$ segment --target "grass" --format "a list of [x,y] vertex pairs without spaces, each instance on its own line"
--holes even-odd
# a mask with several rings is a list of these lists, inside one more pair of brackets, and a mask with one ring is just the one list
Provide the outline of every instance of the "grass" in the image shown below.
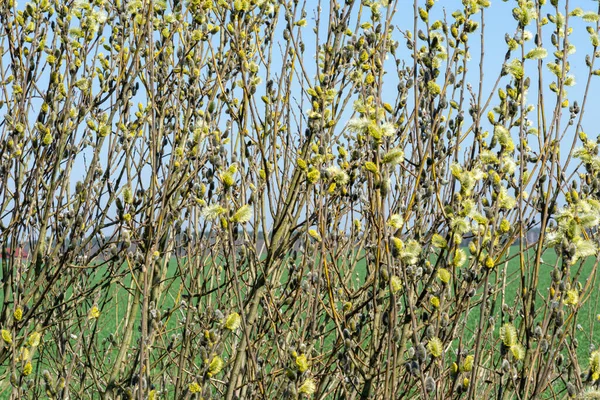
[[[100,320],[102,328],[98,333],[103,337],[108,336],[111,332],[115,332],[125,318],[125,306],[130,295],[125,288],[131,285],[130,277],[119,284],[112,284],[110,290],[112,294],[110,300],[103,310],[103,315]],[[600,289],[598,278],[593,283],[592,295],[581,307],[578,311],[578,316],[583,332],[592,332],[599,323],[596,317],[600,312],[599,303],[600,298],[593,295],[594,291]],[[519,257],[512,256],[505,267],[502,263],[497,268],[498,272],[506,273],[506,286],[505,297],[510,306],[510,299],[517,299],[520,291],[520,274]],[[556,262],[556,256],[553,251],[548,251],[542,257],[544,261],[539,272],[537,305],[541,306],[547,296],[548,290],[552,282],[552,267]],[[172,308],[178,300],[181,300],[181,277],[177,276],[177,260],[171,259],[167,276],[170,286],[168,292],[164,294],[163,308]],[[579,280],[584,284],[584,278],[590,275],[593,265],[593,260],[589,259],[581,268],[578,274]],[[357,265],[354,273],[363,282],[366,275],[366,264],[363,258]],[[476,330],[478,317],[474,312],[468,322],[469,328]],[[580,341],[580,348],[589,348],[589,342],[587,337]],[[167,326],[173,328],[176,322],[173,317]],[[513,247],[512,254],[516,254],[518,249]],[[281,280],[287,280],[286,274]],[[573,277],[577,271],[573,269]]]
[[[131,275],[120,282],[114,282],[107,288],[105,300],[97,300],[103,311],[97,321],[87,321],[95,331],[101,346],[95,350],[96,356],[109,357],[116,357],[116,347],[111,346],[108,340],[114,332],[120,332],[127,321],[126,306],[131,299]],[[596,316],[599,312],[599,297],[594,295],[600,289],[598,279],[594,278],[592,295],[578,310],[577,319],[581,329],[576,333],[579,342],[578,355],[581,365],[586,367],[591,344],[599,344],[592,340],[599,324]],[[177,259],[171,259],[169,264],[162,301],[158,308],[162,312],[178,308],[184,291],[182,283],[189,282],[190,276],[184,275],[183,281],[178,271]],[[505,301],[509,306],[518,301],[520,292],[520,268],[519,257],[509,257],[508,262],[497,266],[492,276],[506,281]],[[539,275],[537,302],[538,307],[542,306],[552,282],[551,272],[556,262],[556,255],[552,252],[546,252],[543,257],[543,263]],[[158,344],[165,346],[171,333],[178,331],[182,313],[175,311],[170,317],[165,319],[165,332]],[[592,272],[593,260],[589,260],[585,264],[571,268],[572,277],[583,283]],[[477,307],[467,317],[467,331],[476,332],[479,321],[479,312]],[[358,276],[361,284],[366,274],[366,265],[363,258],[356,266],[352,276]],[[0,382],[0,399],[7,398],[10,391],[10,382]],[[331,346],[336,334],[335,331],[321,343],[326,347]],[[40,374],[45,367],[34,361],[34,373]],[[140,336],[139,329],[135,329],[132,346]],[[53,338],[46,334],[44,340],[47,346],[53,342]],[[517,248],[513,248],[510,254],[518,254]],[[94,279],[100,280],[102,275],[98,273]],[[213,303],[217,298],[216,291],[212,297]],[[501,319],[497,318],[496,323],[499,329]],[[179,264],[185,265],[185,260],[180,259]],[[541,320],[544,315],[538,315],[536,319]],[[0,369],[5,370],[8,365],[2,365]],[[500,304],[494,309],[499,312]],[[141,321],[138,315],[136,325]],[[330,322],[327,325],[332,327],[334,323]],[[531,258],[533,253],[526,256]],[[283,280],[287,279],[285,274]]]
[[[581,325],[577,337],[579,342],[578,353],[579,360],[586,359],[589,355],[589,351],[592,338],[600,326],[597,316],[600,312],[599,299],[595,294],[600,288],[600,283],[597,276],[592,276],[594,261],[589,257],[585,263],[580,263],[570,267],[571,278],[573,282],[581,282],[582,286],[585,286],[587,279],[592,279],[590,283],[591,287],[589,299],[582,304],[577,311],[577,322]],[[510,306],[514,306],[521,298],[521,273],[517,247],[513,247],[511,251],[508,262],[505,266],[501,265],[496,268],[505,269],[506,279],[506,303]],[[558,265],[556,253],[552,250],[548,250],[542,256],[543,261],[539,269],[536,299],[536,310],[540,310],[549,296],[549,289],[552,285],[552,273],[554,266]],[[532,251],[526,254],[530,261],[534,259],[535,255]],[[536,322],[541,322],[544,316],[541,312],[536,318]],[[532,274],[526,272],[525,276],[528,281],[532,279]]]

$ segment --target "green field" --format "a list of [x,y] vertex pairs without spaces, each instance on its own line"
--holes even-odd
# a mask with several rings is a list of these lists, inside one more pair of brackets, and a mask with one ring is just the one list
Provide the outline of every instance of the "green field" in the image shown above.
[[[131,273],[121,281],[111,283],[96,301],[102,311],[98,320],[86,321],[90,336],[85,339],[94,343],[92,354],[96,357],[115,357],[117,349],[111,345],[111,337],[120,333],[130,317],[125,310],[132,297]],[[191,280],[199,277],[185,272],[185,259],[172,259],[169,263],[168,272],[163,283],[163,291],[160,297],[161,301],[157,308],[163,316],[164,326],[156,341],[157,345],[166,346],[171,335],[181,332],[183,312],[179,307],[187,292]],[[579,343],[577,351],[581,366],[586,367],[591,344],[598,346],[600,322],[597,317],[600,311],[598,291],[599,285],[597,277],[592,277],[590,295],[577,311],[577,319],[578,327],[575,334]],[[495,310],[501,310],[502,298],[509,307],[517,306],[519,299],[521,274],[519,258],[510,256],[517,253],[518,248],[512,248],[507,262],[496,266],[490,277],[504,281],[506,290],[503,298],[498,294]],[[552,281],[552,270],[557,261],[555,253],[550,251],[544,254],[539,276],[537,306],[542,307]],[[594,264],[593,259],[584,264],[571,267],[572,279],[585,285],[592,272]],[[479,322],[479,310],[476,306],[468,315],[465,332],[476,332]],[[356,285],[364,283],[367,271],[364,257],[353,271],[346,271],[358,277]],[[325,348],[332,344],[337,334],[333,328],[333,323],[328,322],[326,331],[331,332],[322,343]],[[8,398],[11,388],[8,378],[0,383],[0,398]],[[202,306],[210,306],[220,294],[217,290],[209,296],[205,296],[202,301]],[[49,334],[44,337],[40,351],[42,355],[46,346],[53,346],[55,339]],[[43,357],[40,363],[34,361],[35,367],[34,374],[41,374],[47,367]],[[212,276],[214,286],[226,277],[224,273],[219,276]],[[134,346],[140,335],[139,329],[135,329],[132,342]],[[102,273],[97,273],[94,279],[101,283]],[[156,368],[164,368],[160,360],[155,360]],[[288,274],[282,274],[282,287],[286,282]],[[65,298],[69,298],[72,289],[66,289]],[[535,320],[540,320],[545,316],[541,313]],[[500,326],[499,316],[496,320],[496,326]],[[136,324],[140,319],[138,312]],[[516,316],[517,325],[520,318]],[[87,307],[91,307],[92,299]],[[6,370],[6,364],[1,367]]]
[[[598,276],[591,277],[594,264],[594,260],[588,259],[586,263],[572,267],[571,272],[573,279],[585,285],[588,278],[592,278],[589,296],[577,311],[577,321],[580,326],[577,337],[579,341],[578,353],[579,359],[586,359],[589,354],[589,350],[592,343],[597,346],[600,339],[600,322],[598,318],[600,314],[600,298],[597,294],[600,287]],[[106,337],[117,330],[123,323],[125,316],[125,308],[129,295],[121,285],[112,285],[111,289],[113,292],[101,318],[102,329],[98,332],[100,337]],[[519,299],[521,273],[517,247],[513,247],[508,256],[508,261],[497,266],[496,271],[506,283],[505,298],[507,305],[513,307]],[[548,290],[552,282],[552,271],[557,262],[555,251],[549,250],[544,255],[538,278],[538,285],[537,306],[541,307],[548,295]],[[168,276],[169,286],[164,298],[163,308],[172,308],[186,290],[181,285],[182,280],[177,270],[177,261],[173,258],[170,263]],[[357,264],[355,269],[352,273],[359,278],[358,285],[362,284],[366,276],[366,264],[363,257]],[[479,320],[479,314],[477,308],[469,314],[467,329],[474,332],[477,328]],[[175,315],[167,322],[167,330],[175,328],[177,324],[177,319]],[[130,279],[123,282],[124,287],[130,286]],[[287,280],[287,274],[282,275],[282,284]],[[497,311],[502,306],[498,297]],[[533,253],[529,252],[528,257],[534,257]],[[541,319],[544,315],[538,315],[537,319]]]

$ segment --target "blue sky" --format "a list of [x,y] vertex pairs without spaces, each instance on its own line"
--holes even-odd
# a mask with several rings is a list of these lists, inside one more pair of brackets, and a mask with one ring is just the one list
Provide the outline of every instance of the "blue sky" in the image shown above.
[[[512,16],[512,10],[516,5],[517,1],[492,0],[491,7],[484,11],[485,23],[485,46],[483,91],[484,95],[489,93],[500,72],[507,48],[504,38],[506,34],[514,35],[518,25]],[[592,53],[588,34],[585,29],[586,24],[578,17],[571,21],[575,32],[568,38],[578,49],[569,59],[571,63],[571,72],[575,77],[578,84],[568,89],[570,101],[578,100],[581,105],[585,87],[587,70],[584,60],[586,55]],[[393,22],[397,27],[393,37],[400,41],[398,56],[411,65],[411,54],[406,48],[400,30],[413,30],[413,2],[409,0],[399,0]],[[311,30],[314,25],[313,20],[319,1],[315,0],[306,0],[308,25],[303,32],[306,49],[305,57],[307,70],[314,76],[316,72],[315,62],[311,62],[315,56],[315,43]],[[595,123],[594,118],[595,110],[600,110],[600,96],[594,95],[600,88],[600,77],[594,77],[591,83],[586,113],[583,119],[583,129],[594,136]],[[479,31],[470,37],[470,59],[467,80],[472,84],[475,91],[478,89],[480,48]],[[450,22],[452,12],[463,8],[461,0],[437,0],[429,20],[444,19],[444,12]],[[391,88],[396,88],[395,66],[391,58],[386,65],[384,100],[394,102],[397,92]],[[569,10],[579,7],[586,11],[598,11],[598,0],[559,0],[559,10],[564,11],[564,7],[568,2]],[[543,28],[544,36],[544,45],[549,51],[548,61],[553,58],[550,43],[551,24]],[[525,66],[526,72],[535,83],[537,76],[537,61],[528,61]],[[328,2],[322,1],[321,23],[324,28],[327,23]],[[552,74],[545,68],[544,79],[548,98],[552,93],[546,88],[552,80]],[[527,103],[535,103],[536,97],[535,86],[532,82]],[[553,12],[553,7],[547,2],[543,9],[542,14]],[[136,99],[146,103],[145,99],[141,90]],[[22,10],[27,2],[19,1],[18,8]],[[506,76],[499,87],[503,87],[509,81]],[[529,41],[527,49],[534,48],[533,41]],[[5,66],[9,59],[5,54],[3,62]],[[283,29],[284,23],[280,22],[278,29]],[[0,112],[0,116],[4,115],[5,107]],[[424,7],[425,0],[418,2]],[[476,16],[474,20],[479,21],[480,16]],[[420,28],[425,26],[419,20]],[[517,52],[513,52],[513,57],[518,56]],[[495,98],[491,104],[497,103]],[[534,30],[533,24],[529,29]],[[300,92],[293,95],[299,96]],[[600,68],[599,64],[594,68]],[[105,33],[109,32],[107,27]]]
[[[485,27],[485,45],[483,90],[484,96],[489,93],[499,74],[506,52],[505,34],[514,35],[518,25],[512,16],[512,11],[518,2],[513,1],[492,0],[492,6],[484,11]],[[576,53],[569,57],[571,64],[571,72],[575,77],[578,84],[568,89],[570,102],[577,100],[581,106],[588,70],[585,64],[585,56],[590,54],[592,48],[585,28],[586,24],[578,17],[571,23],[575,30],[569,39],[577,48]],[[590,94],[582,122],[582,129],[595,138],[598,134],[596,115],[600,109],[600,98],[597,94],[600,89],[600,77],[593,77],[590,88]],[[306,5],[308,25],[303,32],[306,47],[305,60],[310,60],[306,64],[310,75],[317,72],[314,60],[315,52],[315,45],[312,33],[313,20],[318,1],[308,0]],[[474,91],[478,90],[480,45],[479,31],[470,38],[470,53],[471,57],[467,79],[473,86]],[[408,0],[400,0],[393,22],[401,30],[413,30],[413,2]],[[430,16],[430,21],[443,18],[445,12],[449,21],[453,21],[451,15],[455,10],[462,9],[462,0],[438,0]],[[391,58],[386,64],[387,74],[385,80],[384,100],[393,102],[397,96],[395,66]],[[528,60],[525,65],[526,74],[531,76],[532,84],[528,97],[528,104],[536,104],[535,82],[537,78],[537,62]],[[570,10],[580,7],[585,11],[597,11],[599,2],[590,0],[569,0],[568,4]],[[407,50],[400,31],[396,29],[394,39],[401,41],[397,55],[405,60],[407,64],[411,64],[411,53]],[[544,28],[544,45],[550,53],[546,61],[553,59],[550,42],[551,24]],[[552,97],[548,86],[552,80],[551,74],[545,67],[544,71],[545,93],[548,98]],[[322,24],[326,25],[328,2],[323,1]],[[548,1],[542,11],[543,16],[554,11]],[[83,175],[85,168],[82,156],[76,171]],[[138,93],[134,103],[147,101],[142,93]],[[570,128],[566,138],[569,143],[575,133],[574,128]],[[568,0],[559,0],[559,9],[563,12]],[[504,77],[499,87],[504,87],[509,81],[508,77]],[[6,106],[0,109],[0,119],[5,114]],[[534,47],[533,41],[529,41],[527,50]],[[72,179],[73,185],[80,178],[73,175]],[[5,67],[9,57],[5,55],[3,60]],[[498,103],[497,97],[492,100],[491,106]],[[25,2],[21,1],[18,8],[23,9]],[[297,92],[292,95],[300,98],[299,87]],[[549,101],[547,107],[551,108],[553,104]],[[278,30],[282,28],[284,23],[280,23]],[[529,30],[534,30],[535,26],[529,26]],[[481,16],[476,16],[475,20],[479,21]],[[512,57],[519,55],[515,51]],[[423,0],[419,5],[425,5]],[[563,114],[569,114],[566,109]],[[595,67],[600,68],[599,62]],[[423,23],[418,23],[423,28]],[[105,34],[109,31],[106,27]],[[264,90],[264,85],[259,91]]]
[[[517,5],[517,1],[492,0],[490,8],[484,10],[484,77],[482,86],[483,100],[487,98],[501,71],[508,48],[505,39],[506,34],[513,36],[517,30],[517,23],[512,15],[512,11]],[[568,95],[571,105],[576,100],[581,107],[589,68],[585,64],[585,57],[592,53],[592,46],[586,28],[590,24],[577,17],[570,17],[569,26],[573,27],[573,32],[569,37],[569,41],[576,46],[576,52],[568,57],[571,67],[569,74],[574,75],[576,82],[575,86],[567,88]],[[393,23],[397,26],[393,38],[400,41],[397,55],[411,66],[413,53],[406,48],[404,39],[399,30],[413,30],[413,2],[409,0],[399,0]],[[597,136],[595,114],[600,108],[600,96],[596,95],[600,88],[600,77],[592,77],[585,112],[582,121],[582,129],[592,137]],[[316,76],[316,67],[313,61],[315,54],[314,36],[311,31],[314,21],[314,15],[319,3],[317,0],[308,0],[306,4],[308,25],[302,33],[306,47],[305,58],[308,73]],[[479,76],[481,13],[472,18],[480,24],[478,31],[469,37],[470,59],[468,66],[467,81],[472,85],[475,92],[479,89]],[[449,22],[454,21],[451,15],[455,10],[463,9],[462,0],[438,0],[430,13],[430,22],[446,17]],[[398,80],[395,71],[396,67],[391,57],[386,64],[384,100],[394,103],[397,94],[396,87]],[[531,78],[531,84],[527,98],[527,104],[537,105],[537,83],[538,77],[537,60],[528,60],[525,64],[525,74]],[[558,10],[564,14],[567,3],[569,12],[578,7],[586,11],[598,12],[598,0],[558,0]],[[548,87],[555,77],[544,65],[543,70],[544,93],[547,115],[554,109],[554,95]],[[555,25],[549,24],[542,28],[543,46],[549,51],[544,63],[554,60],[550,37]],[[326,28],[328,7],[327,2],[320,2],[324,5],[321,14],[321,27]],[[542,8],[542,17],[556,11],[548,0]],[[483,115],[499,102],[496,94]],[[505,75],[498,86],[503,89],[509,82],[509,77]],[[534,41],[530,39],[525,48],[526,52],[534,48]],[[565,137],[570,141],[575,133],[572,126]],[[566,122],[569,109],[564,109],[562,127]],[[512,53],[511,58],[520,58],[520,48]],[[535,22],[526,27],[535,34]],[[595,64],[594,69],[600,68],[600,59]],[[419,21],[419,28],[425,30],[423,22]],[[364,12],[363,21],[367,20],[368,12]],[[530,114],[531,119],[535,117],[535,111]],[[419,1],[420,6],[424,6],[425,1]]]

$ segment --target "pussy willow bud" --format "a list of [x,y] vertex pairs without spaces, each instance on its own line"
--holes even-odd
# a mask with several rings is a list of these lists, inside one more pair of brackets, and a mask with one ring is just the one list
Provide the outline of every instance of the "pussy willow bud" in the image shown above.
[[435,392],[436,388],[436,383],[434,379],[430,376],[427,376],[426,380],[425,378],[425,388],[428,393],[430,393]]

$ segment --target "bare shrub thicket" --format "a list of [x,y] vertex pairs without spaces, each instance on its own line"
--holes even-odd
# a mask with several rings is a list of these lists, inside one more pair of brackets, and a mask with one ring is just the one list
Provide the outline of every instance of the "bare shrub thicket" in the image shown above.
[[[586,302],[596,304],[600,202],[598,126],[582,126],[591,83],[599,74],[598,9],[582,10],[565,1],[511,1],[514,19],[506,21],[507,40],[491,51],[506,53],[505,65],[485,65],[486,22],[496,7],[486,0],[454,2],[362,0],[308,2],[280,0],[32,0],[26,3],[4,0],[0,6],[0,237],[2,252],[0,387],[2,398],[202,399],[315,398],[325,399],[466,398],[522,399],[597,396],[600,368],[595,313],[580,314]],[[583,95],[576,99],[565,90],[575,83],[569,64],[576,55],[581,63],[576,79]],[[571,33],[590,35],[574,55]],[[407,27],[399,23],[399,13],[414,15]]]

